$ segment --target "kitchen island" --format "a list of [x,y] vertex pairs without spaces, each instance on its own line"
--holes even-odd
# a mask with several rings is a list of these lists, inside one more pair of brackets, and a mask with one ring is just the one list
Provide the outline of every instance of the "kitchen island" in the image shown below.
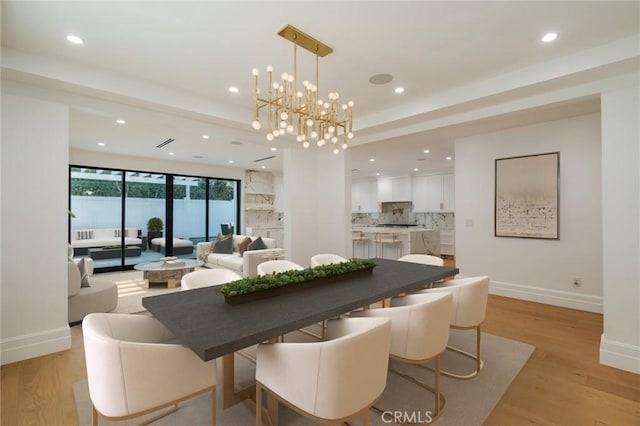
[[362,231],[368,239],[361,244],[354,245],[354,249],[353,256],[361,258],[370,257],[382,257],[382,251],[376,249],[378,248],[375,242],[376,233],[393,233],[400,242],[396,248],[385,248],[384,253],[384,258],[389,259],[397,259],[402,256],[409,254],[430,254],[438,257],[441,255],[440,244],[440,231],[437,229],[430,229],[418,227],[382,227],[352,226],[353,231]]

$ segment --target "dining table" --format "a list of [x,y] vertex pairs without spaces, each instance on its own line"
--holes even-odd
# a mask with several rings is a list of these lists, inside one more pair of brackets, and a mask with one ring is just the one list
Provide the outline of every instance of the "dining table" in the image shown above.
[[180,343],[189,348],[203,360],[207,361],[222,357],[223,408],[227,408],[252,396],[255,391],[253,386],[242,388],[235,385],[234,370],[234,353],[259,343],[267,341],[297,330],[401,294],[415,291],[436,282],[455,275],[459,272],[457,268],[443,267],[385,259],[374,258],[375,267],[367,274],[350,277],[343,280],[332,280],[324,285],[307,287],[302,286],[297,290],[271,297],[240,304],[228,304],[218,285],[142,298],[142,305],[172,332]]

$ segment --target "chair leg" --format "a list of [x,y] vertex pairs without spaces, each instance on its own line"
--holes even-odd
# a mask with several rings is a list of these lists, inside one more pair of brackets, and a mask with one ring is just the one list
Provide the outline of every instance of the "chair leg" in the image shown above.
[[[473,354],[454,347],[448,346],[447,349],[455,352],[472,359],[476,361],[475,371],[465,375],[463,374],[458,374],[443,370],[441,370],[441,374],[455,379],[466,380],[471,379],[475,377],[482,371],[484,367],[484,363],[481,359],[480,355],[481,339],[481,331],[479,325],[476,329],[476,354]],[[420,367],[433,371],[433,369],[429,367],[424,365],[420,365]]]
[[263,410],[262,403],[262,387],[259,382],[256,382],[256,426],[262,426],[262,408]]
[[[440,354],[434,359],[435,363],[435,380],[434,387],[432,387],[410,375],[391,367],[391,363],[390,361],[388,371],[393,373],[410,382],[425,389],[433,394],[435,399],[434,409],[434,413],[432,417],[432,421],[438,418],[446,403],[446,399],[440,392]],[[386,411],[372,405],[371,409],[382,415]],[[414,424],[410,423],[402,422],[398,424]]]
[[98,413],[95,407],[92,403],[92,426],[98,426]]
[[211,426],[216,426],[217,412],[217,407],[216,388],[215,385],[211,391]]
[[362,418],[363,422],[363,426],[369,426],[371,425],[371,421],[370,412],[369,408],[365,408],[367,409],[363,410]]

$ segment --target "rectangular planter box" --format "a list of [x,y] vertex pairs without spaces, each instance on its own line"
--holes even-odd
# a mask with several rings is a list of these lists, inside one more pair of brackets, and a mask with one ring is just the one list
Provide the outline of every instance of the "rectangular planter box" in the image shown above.
[[224,295],[226,304],[237,305],[247,303],[258,300],[274,297],[285,294],[312,288],[318,286],[324,286],[331,283],[347,280],[356,277],[368,275],[372,274],[373,266],[368,268],[363,269],[329,277],[318,278],[311,280],[283,286],[271,288],[250,293],[231,296]]

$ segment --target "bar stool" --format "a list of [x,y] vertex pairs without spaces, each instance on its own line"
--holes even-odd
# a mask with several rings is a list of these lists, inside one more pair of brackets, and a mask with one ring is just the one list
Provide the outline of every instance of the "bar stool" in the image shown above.
[[[358,243],[363,244],[367,251],[367,258],[370,258],[369,251],[369,239],[362,230],[352,230],[352,242],[353,258],[357,257],[355,253]],[[364,255],[364,248],[363,253]]]
[[398,247],[398,256],[402,256],[402,248],[401,241],[398,237],[396,233],[390,232],[375,232],[376,255],[384,259],[384,249],[385,245],[396,246]]

